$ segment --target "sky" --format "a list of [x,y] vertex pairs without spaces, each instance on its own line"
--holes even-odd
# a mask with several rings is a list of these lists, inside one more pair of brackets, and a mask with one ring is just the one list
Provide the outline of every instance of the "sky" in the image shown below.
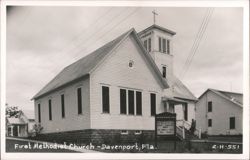
[[88,54],[132,28],[138,32],[148,27],[153,24],[153,16],[152,11],[155,10],[159,14],[156,17],[156,24],[176,32],[173,40],[174,72],[177,77],[182,77],[181,81],[187,86],[196,97],[200,96],[207,88],[211,88],[242,93],[243,77],[243,14],[243,8],[214,8],[213,12],[197,51],[193,58],[192,62],[184,77],[180,76],[184,68],[184,64],[187,59],[206,12],[207,8],[154,7],[86,7],[78,6],[74,7],[22,6],[17,7],[8,7],[7,14],[7,25],[6,82],[6,101],[9,105],[18,106],[24,110],[32,111],[34,107],[34,102],[30,99],[65,67]]

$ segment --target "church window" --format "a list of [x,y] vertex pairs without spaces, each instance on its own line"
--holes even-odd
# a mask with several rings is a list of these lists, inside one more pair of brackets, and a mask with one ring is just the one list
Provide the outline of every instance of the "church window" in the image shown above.
[[38,105],[38,121],[40,124],[41,120],[41,107],[39,103]]
[[167,40],[167,54],[170,54],[170,40]]
[[120,89],[120,113],[122,114],[126,114],[127,113],[126,106],[127,108],[126,95],[126,90],[124,89]]
[[62,118],[66,117],[65,116],[65,107],[64,98],[64,94],[62,94],[61,97],[61,104]]
[[109,113],[110,109],[109,96],[109,87],[105,86],[102,86],[102,103],[103,113]]
[[78,110],[78,114],[82,114],[82,92],[81,88],[78,88],[77,91],[77,98]]
[[144,42],[144,46],[146,50],[149,48],[147,47],[148,45],[148,41],[146,39]]
[[51,100],[50,98],[48,102],[49,108],[49,120],[52,120],[52,109]]
[[208,104],[208,112],[212,112],[212,101],[209,101]]
[[148,51],[151,52],[151,38],[149,38],[148,41]]
[[129,67],[132,68],[134,64],[134,62],[135,61],[131,60],[129,62]]
[[128,106],[129,111],[129,115],[130,114],[134,115],[134,91],[130,90],[128,92],[128,102],[129,108]]
[[138,115],[142,115],[142,92],[140,91],[132,90],[120,89],[120,114]]
[[208,119],[208,127],[212,127],[212,119]]
[[170,40],[168,40],[164,38],[160,37],[158,37],[159,48],[159,52],[170,54]]
[[186,102],[184,105],[184,120],[187,121],[188,119],[188,106]]
[[164,54],[165,52],[166,54],[166,39],[163,38],[162,41],[163,46],[162,44],[163,48],[162,50]]
[[159,52],[162,52],[162,38],[160,37],[158,37],[159,50]]
[[166,66],[163,66],[162,69],[162,74],[163,78],[166,78]]
[[145,39],[143,43],[146,50],[150,52],[151,52],[151,38],[150,38],[146,40]]
[[136,115],[142,115],[142,93],[140,91],[136,91]]
[[230,117],[230,121],[229,119],[230,123],[229,126],[230,124],[230,129],[235,129],[235,117]]
[[152,93],[150,95],[151,111],[151,116],[155,116],[156,112],[156,94]]

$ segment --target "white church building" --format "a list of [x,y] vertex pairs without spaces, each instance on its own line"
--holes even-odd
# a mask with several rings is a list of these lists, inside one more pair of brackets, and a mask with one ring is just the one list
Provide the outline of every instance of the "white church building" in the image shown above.
[[178,122],[190,125],[192,119],[195,119],[195,106],[196,98],[174,74],[173,69],[173,59],[174,55],[173,44],[173,38],[176,33],[155,24],[138,33],[133,29],[131,29],[117,38],[65,68],[53,79],[33,97],[35,110],[35,116],[36,122],[41,124],[42,128],[41,135],[48,135],[54,139],[59,138],[71,141],[97,140],[110,139],[110,136],[119,135],[133,139],[134,136],[143,134],[149,138],[154,138],[155,122],[155,114],[166,112],[176,113]]

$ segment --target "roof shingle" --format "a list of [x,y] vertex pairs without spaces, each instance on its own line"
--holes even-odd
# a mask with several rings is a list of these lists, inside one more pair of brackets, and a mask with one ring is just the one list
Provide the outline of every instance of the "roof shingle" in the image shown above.
[[[89,75],[92,69],[109,53],[124,39],[131,33],[133,32],[135,36],[139,43],[141,43],[138,36],[136,32],[133,28],[131,29],[114,40],[101,47],[90,54],[84,57],[63,69],[57,76],[53,79],[35,95],[32,99],[36,99],[48,93],[53,91],[58,88],[71,82],[77,79],[83,78],[84,76]],[[159,70],[148,53],[145,53],[146,58],[150,61],[154,70],[157,74],[160,81],[163,85],[164,87],[168,87],[167,82],[164,81]],[[144,52],[147,52],[144,48],[143,49]],[[138,45],[142,46],[144,45],[140,44]]]

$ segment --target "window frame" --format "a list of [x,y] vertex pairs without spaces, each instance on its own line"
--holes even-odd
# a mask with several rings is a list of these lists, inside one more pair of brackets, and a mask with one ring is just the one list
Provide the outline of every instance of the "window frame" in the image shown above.
[[[236,118],[234,117],[229,117],[229,129],[231,130],[236,129]],[[233,120],[233,124],[231,123],[232,121],[230,120]]]
[[162,52],[162,37],[158,37],[158,51],[161,52]]
[[[150,112],[151,116],[155,116],[156,114],[156,102],[157,104],[156,99],[156,94],[154,93],[150,93],[150,108],[151,114]],[[154,102],[153,100],[154,98]]]
[[207,112],[212,112],[213,108],[213,104],[212,101],[209,101],[207,102],[208,104]]
[[167,48],[167,54],[170,54],[170,40],[169,39],[166,40],[167,42],[166,41],[167,45],[166,43]]
[[146,50],[148,50],[148,39],[144,40],[143,44]]
[[162,74],[163,78],[166,78],[167,67],[164,65],[162,67]]
[[77,90],[77,106],[78,110],[77,108],[78,112],[78,115],[83,114],[83,110],[82,95],[82,87],[78,87]]
[[[142,92],[140,91],[135,91],[135,96],[136,96],[135,100],[136,106],[136,113],[134,114],[139,115],[141,116],[142,114]],[[139,97],[139,101],[138,99]]]
[[212,127],[212,119],[208,119],[208,127]]
[[[101,89],[102,87],[102,113],[104,113],[109,114],[110,112],[110,87],[108,86],[102,85]],[[105,96],[104,93],[105,95],[105,89],[108,89],[106,90],[108,94],[108,95]],[[104,99],[107,98],[109,99]]]
[[38,123],[41,123],[41,105],[42,104],[38,103]]
[[188,121],[188,103],[185,103],[184,106],[184,120],[187,121]]
[[[135,91],[134,90],[130,90],[129,88],[128,93],[128,114],[131,115],[135,115]],[[130,94],[131,92],[131,96]]]
[[48,101],[49,115],[49,121],[52,121],[52,100],[50,98]]
[[152,49],[151,42],[151,38],[148,38],[148,50],[150,53]]
[[162,38],[162,53],[166,53],[167,49],[167,43],[166,45],[167,41],[166,43],[167,40],[164,38]]
[[61,114],[62,118],[65,118],[65,95],[63,94],[61,94],[60,98],[61,96]]
[[[120,88],[120,114],[125,114],[126,116],[127,112],[127,90],[122,88]],[[125,102],[124,100],[125,105],[124,103],[125,106],[122,106],[122,91],[125,91],[125,95],[124,93],[123,98],[125,97]],[[125,111],[125,113],[122,112]]]

